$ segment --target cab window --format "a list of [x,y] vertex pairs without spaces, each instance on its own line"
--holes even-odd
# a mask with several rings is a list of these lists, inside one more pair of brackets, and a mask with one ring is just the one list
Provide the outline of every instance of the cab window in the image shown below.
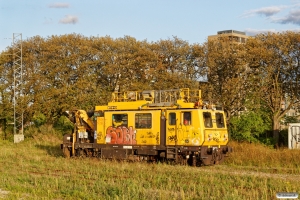
[[216,123],[218,128],[224,128],[225,127],[223,114],[221,113],[216,113]]
[[152,117],[151,113],[139,113],[135,114],[135,128],[146,129],[151,128],[152,126]]
[[169,125],[176,125],[176,113],[169,113],[169,119],[168,117]]
[[204,112],[203,115],[204,122],[204,126],[207,128],[212,128],[212,120],[211,113],[209,112]]
[[113,114],[112,117],[112,123],[114,124],[111,124],[115,127],[122,126],[127,126],[128,124],[128,115],[126,114]]
[[191,125],[191,112],[183,112],[183,124],[186,125]]

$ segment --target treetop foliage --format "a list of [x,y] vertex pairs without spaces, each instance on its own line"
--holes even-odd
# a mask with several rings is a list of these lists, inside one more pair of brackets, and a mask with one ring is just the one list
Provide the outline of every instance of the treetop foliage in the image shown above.
[[[22,101],[25,112],[24,118],[26,122],[30,122],[34,114],[38,112],[44,114],[49,122],[53,122],[59,118],[65,110],[76,108],[91,110],[97,105],[106,103],[110,98],[110,92],[117,90],[123,91],[128,90],[163,89],[182,88],[184,87],[198,88],[197,79],[200,75],[198,67],[198,55],[202,47],[198,45],[190,45],[186,42],[175,37],[172,39],[159,41],[155,43],[149,43],[145,41],[138,41],[130,36],[114,39],[108,36],[104,37],[87,37],[77,34],[70,34],[59,36],[52,36],[44,38],[38,36],[30,38],[22,42],[23,56],[23,83],[17,83],[17,89],[23,88],[23,95],[18,97],[18,101]],[[6,52],[2,54],[0,60],[1,86],[0,90],[1,98],[1,111],[3,117],[8,116],[12,116],[13,84],[13,56],[7,56],[4,54],[13,54],[13,47],[8,47]]]

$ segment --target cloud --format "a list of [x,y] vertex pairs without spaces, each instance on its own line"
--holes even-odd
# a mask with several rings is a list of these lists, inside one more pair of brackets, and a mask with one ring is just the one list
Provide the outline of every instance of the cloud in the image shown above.
[[288,15],[284,17],[276,19],[273,19],[272,22],[284,24],[289,24],[289,23],[293,24],[300,25],[300,9],[296,9],[298,10],[294,10],[290,11]]
[[290,30],[292,29],[287,30],[283,30],[267,29],[263,29],[257,30],[259,29],[253,29],[249,28],[245,30],[246,34],[250,36],[254,36],[258,34],[276,33],[279,33],[287,31],[298,32],[300,31],[300,29],[296,29]]
[[53,3],[48,6],[50,8],[68,8],[69,6],[69,4],[67,3]]
[[246,17],[250,17],[256,15],[263,15],[267,17],[269,17],[278,13],[284,9],[288,7],[289,6],[272,6],[268,7],[265,7],[257,9],[251,10],[244,12],[244,13],[241,17],[245,18]]
[[76,16],[71,15],[67,15],[59,21],[59,23],[66,24],[74,24],[78,23],[78,17]]

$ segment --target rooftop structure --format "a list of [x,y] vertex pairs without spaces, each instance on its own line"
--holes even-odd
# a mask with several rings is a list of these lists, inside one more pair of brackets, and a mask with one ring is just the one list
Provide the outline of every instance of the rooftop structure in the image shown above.
[[196,103],[200,104],[197,106],[202,106],[201,90],[191,90],[188,88],[181,88],[183,89],[161,90],[156,90],[136,91],[116,92],[112,93],[112,97],[111,102],[109,102],[107,106],[96,106],[96,110],[128,110],[147,109],[168,108],[195,108]]
[[219,31],[218,30],[217,35],[212,35],[208,36],[208,41],[215,40],[215,39],[219,39],[221,37],[228,37],[232,40],[239,43],[245,43],[249,37],[250,36],[247,36],[245,32],[238,31],[234,30],[225,30],[223,31]]

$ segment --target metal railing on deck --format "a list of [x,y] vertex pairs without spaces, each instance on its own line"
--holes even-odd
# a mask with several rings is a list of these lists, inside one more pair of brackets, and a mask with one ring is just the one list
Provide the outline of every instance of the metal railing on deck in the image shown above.
[[201,98],[201,90],[191,90],[188,88],[182,88],[182,89],[160,90],[155,90],[137,91],[117,92],[113,92],[112,95],[112,102],[127,102],[141,100],[145,100],[154,103],[176,102],[178,100],[182,100],[186,102],[195,102],[200,100]]

